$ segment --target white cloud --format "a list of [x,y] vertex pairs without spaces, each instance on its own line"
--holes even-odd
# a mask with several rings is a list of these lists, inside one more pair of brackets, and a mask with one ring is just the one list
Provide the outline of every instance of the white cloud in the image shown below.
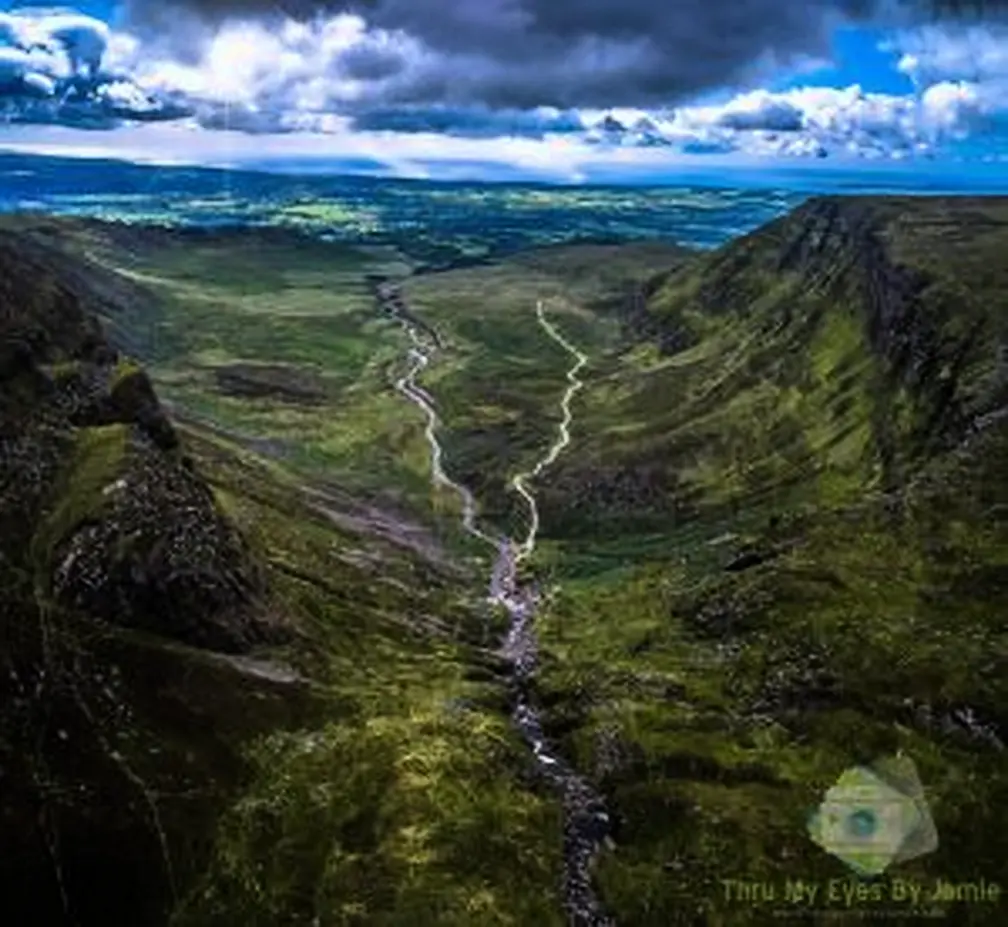
[[962,80],[978,84],[1005,79],[1008,75],[1008,27],[995,24],[986,26],[932,26],[902,33],[886,45],[901,54],[897,68],[909,76],[920,86],[951,80]]
[[948,131],[958,133],[966,131],[977,116],[984,114],[987,110],[983,90],[977,85],[964,82],[943,81],[930,86],[922,93],[920,103],[924,124],[940,131]]
[[20,51],[24,52],[23,75],[39,75],[53,79],[64,79],[78,73],[97,73],[110,36],[110,30],[106,24],[87,16],[67,11],[25,8],[9,13],[0,13],[0,45],[8,52]]
[[370,94],[373,98],[384,79],[380,71],[382,59],[422,59],[422,47],[405,35],[370,29],[360,16],[339,14],[304,23],[288,20],[277,29],[257,20],[223,22],[184,62],[171,45],[142,42],[134,36],[114,35],[110,40],[105,66],[124,73],[151,94],[184,94],[192,105],[197,119],[214,128],[229,125],[252,131],[300,130],[314,127],[318,131],[329,131],[346,123],[338,116]]
[[102,64],[109,48],[121,49],[131,44],[128,38],[114,36],[106,24],[91,17],[69,11],[34,8],[26,8],[0,14],[0,106],[9,121],[85,122],[101,125],[114,124],[117,116],[125,114],[147,119],[164,108],[157,100],[144,93],[128,76],[110,73]]
[[[491,148],[531,171],[548,173],[556,163],[562,174],[576,176],[585,158],[640,159],[649,165],[700,152],[762,157],[899,159],[930,151],[982,128],[982,119],[1007,102],[1008,35],[994,29],[924,30],[898,35],[893,46],[901,53],[900,68],[914,78],[919,92],[903,96],[865,92],[860,88],[805,87],[774,93],[762,89],[743,93],[717,105],[682,106],[674,110],[617,109],[612,111],[502,110],[445,107],[378,111],[374,106],[384,82],[403,79],[402,63],[420,65],[428,51],[404,33],[372,29],[359,15],[342,14],[267,27],[262,21],[226,21],[182,54],[158,39],[143,40],[76,13],[19,12],[0,15],[0,84],[19,85],[0,99],[0,108],[8,120],[113,126],[124,120],[178,119],[188,139],[200,126],[208,134],[234,139],[227,129],[259,134],[264,140],[238,145],[246,158],[253,149],[280,156],[318,134],[326,151],[345,151],[347,157],[371,157],[392,150],[405,152],[396,162],[417,166],[446,148],[445,135],[463,136],[449,146],[453,152],[466,151],[466,143],[496,135]],[[464,158],[488,158],[486,148],[476,148]],[[297,138],[296,144],[275,138],[286,133]],[[409,154],[424,145],[427,154]]]
[[237,167],[264,159],[274,161],[293,159],[306,162],[332,163],[341,160],[372,160],[400,176],[424,177],[430,173],[427,163],[467,165],[510,165],[530,176],[559,181],[575,181],[586,166],[602,163],[657,168],[667,163],[667,154],[637,148],[604,153],[577,139],[477,139],[455,138],[429,133],[342,132],[330,135],[313,132],[291,132],[280,135],[260,136],[234,131],[205,131],[190,121],[123,127],[108,133],[109,143],[103,143],[92,134],[61,126],[15,127],[0,134],[0,149],[48,154],[90,157],[115,156],[147,163],[191,163],[212,166]]
[[[330,135],[299,132],[265,136],[231,131],[206,131],[191,121],[125,126],[99,134],[60,126],[14,126],[0,133],[0,150],[71,157],[115,158],[155,165],[190,165],[281,170],[299,173],[363,172],[386,176],[490,181],[503,179],[574,183],[586,181],[660,183],[674,177],[679,181],[729,182],[735,171],[751,177],[766,176],[787,184],[811,183],[817,190],[832,177],[850,177],[842,172],[851,166],[842,160],[804,157],[779,158],[769,163],[765,155],[735,151],[693,154],[667,148],[600,148],[575,137],[548,139],[472,139],[420,133],[344,132]],[[947,181],[949,168],[935,169],[919,164],[908,168],[900,159],[886,158],[874,161],[867,176],[891,189],[928,183],[938,186]],[[975,162],[968,176],[989,190],[1005,190],[1007,156],[988,156],[986,164]],[[789,142],[797,147],[809,144],[807,137],[798,135]]]
[[811,87],[772,93],[761,90],[742,94],[718,106],[683,107],[653,119],[662,135],[676,144],[726,151],[797,156],[904,157],[916,151],[929,150],[968,131],[979,106],[978,98],[970,85],[945,83],[931,87],[919,98],[865,92],[857,85],[845,88]]
[[[369,116],[363,102],[384,79],[379,71],[368,79],[353,76],[382,61],[383,55],[419,62],[424,50],[405,34],[371,30],[359,15],[340,14],[300,24],[290,20],[273,29],[256,20],[225,22],[184,62],[168,46],[145,43],[119,32],[104,36],[105,68],[124,75],[150,97],[169,94],[183,94],[201,125],[215,129],[237,128],[244,131],[345,133],[352,130],[352,114]],[[669,115],[630,109],[611,112],[617,123],[599,124],[607,114],[582,112],[579,117],[594,125],[585,140],[605,145],[663,145],[687,151],[707,150],[802,156],[849,154],[870,156],[905,155],[963,131],[982,101],[970,85],[946,82],[927,89],[919,99],[861,92],[860,88],[808,88],[775,93],[759,90],[739,95],[720,106],[683,106]],[[461,134],[493,132],[494,112],[478,116],[458,111],[457,127],[451,126],[453,112],[441,110],[435,116],[408,114],[385,120],[388,125],[422,132],[428,125]],[[541,119],[516,119],[513,113],[499,113],[498,132],[556,133],[560,129]],[[122,86],[118,97],[143,111],[142,93],[128,94]],[[921,38],[920,48],[937,47],[932,36],[930,46]],[[380,125],[381,119],[365,118],[367,125]],[[577,112],[567,122],[577,126]]]
[[129,81],[121,80],[101,85],[94,91],[96,100],[109,103],[115,109],[134,113],[155,112],[159,108],[159,104],[141,91],[135,84]]
[[901,33],[886,46],[900,54],[897,68],[911,78],[923,100],[930,100],[928,106],[956,106],[973,118],[1008,112],[1008,25],[994,24],[983,27],[972,25],[952,25],[927,27]]

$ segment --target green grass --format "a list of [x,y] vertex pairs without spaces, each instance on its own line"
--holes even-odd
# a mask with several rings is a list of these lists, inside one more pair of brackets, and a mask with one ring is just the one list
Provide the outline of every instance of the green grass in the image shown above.
[[621,344],[622,331],[615,312],[598,312],[595,305],[615,301],[621,284],[644,278],[680,252],[672,248],[627,246],[628,255],[617,261],[622,249],[595,246],[565,247],[527,253],[483,267],[420,276],[408,281],[403,292],[421,316],[439,330],[448,343],[446,356],[423,381],[436,395],[445,425],[444,443],[449,470],[477,493],[488,521],[520,532],[527,516],[523,503],[506,488],[513,474],[531,468],[553,441],[560,418],[559,400],[567,386],[566,373],[571,361],[566,351],[544,333],[535,318],[536,301],[545,300],[549,317],[576,345],[600,354]]
[[[479,614],[474,601],[484,583],[488,560],[464,581],[440,579],[410,563],[404,551],[333,525],[317,514],[292,518],[302,507],[292,494],[299,481],[322,477],[364,494],[394,494],[402,508],[434,524],[435,536],[454,546],[458,538],[456,498],[431,489],[422,415],[389,387],[409,343],[398,327],[361,308],[367,259],[328,277],[329,257],[289,252],[273,256],[255,285],[232,281],[216,252],[212,279],[198,282],[211,265],[197,255],[152,256],[142,272],[159,299],[166,336],[153,346],[158,391],[181,408],[231,432],[232,438],[186,427],[185,444],[215,488],[218,504],[240,525],[258,555],[275,565],[273,585],[283,610],[295,614],[314,642],[309,656],[296,647],[287,657],[318,680],[347,715],[319,727],[270,737],[251,748],[249,788],[222,819],[210,866],[177,913],[179,925],[215,923],[223,916],[268,925],[317,916],[324,922],[383,924],[558,924],[561,837],[558,803],[524,784],[529,758],[508,720],[494,676],[474,671],[470,640],[492,645],[500,633],[499,618]],[[496,420],[517,426],[548,406],[542,425],[523,439],[525,464],[550,441],[565,357],[535,323],[533,291],[510,293],[501,318],[483,310],[463,318],[448,302],[427,303],[410,289],[409,299],[453,344],[425,381],[444,409],[447,444],[455,439],[464,392],[487,389],[522,364],[521,385],[481,403],[472,427]],[[309,405],[220,395],[213,387],[212,370],[237,362],[296,363],[324,374],[332,388],[325,403]],[[267,465],[240,448],[255,438],[270,438],[289,449],[283,458]],[[595,323],[584,309],[570,303],[565,313],[575,330],[588,331]],[[509,291],[527,272],[518,266],[507,269]],[[450,446],[447,463],[453,472],[465,464]],[[558,284],[542,276],[543,295],[559,294]],[[283,257],[287,282],[269,275]],[[449,295],[451,275],[443,275],[438,292]],[[120,259],[113,254],[102,259],[113,268]],[[603,336],[615,344],[616,328]]]
[[74,436],[74,443],[68,454],[68,462],[56,490],[54,504],[42,523],[36,530],[31,545],[31,556],[40,582],[52,572],[54,554],[60,543],[70,535],[85,520],[98,517],[106,498],[103,491],[113,483],[122,470],[129,443],[129,429],[127,425],[116,424],[102,427],[79,429]]
[[[472,659],[466,640],[481,641],[489,629],[475,608],[469,586],[440,576],[366,534],[342,533],[317,515],[290,516],[300,505],[285,482],[267,478],[263,465],[196,431],[188,433],[188,443],[209,474],[221,505],[245,530],[255,550],[270,563],[296,565],[301,579],[278,573],[273,581],[279,597],[300,619],[314,641],[310,655],[300,650],[288,656],[322,685],[342,713],[319,726],[265,738],[251,749],[252,778],[249,789],[222,819],[211,867],[176,916],[179,925],[218,923],[222,916],[260,924],[280,924],[299,917],[336,923],[437,924],[560,924],[554,891],[559,874],[559,819],[556,804],[519,784],[528,759],[501,709],[500,693],[483,682],[467,680]],[[348,556],[352,550],[369,553],[368,557]]]
[[[140,350],[162,397],[173,404],[210,418],[214,423],[254,439],[287,441],[296,445],[295,461],[309,474],[340,473],[361,491],[375,492],[387,485],[406,487],[406,506],[429,506],[422,433],[417,429],[401,437],[387,427],[390,421],[415,422],[416,416],[389,387],[393,370],[402,369],[405,338],[392,323],[376,313],[366,276],[386,269],[391,255],[380,249],[359,250],[342,245],[312,246],[298,238],[259,241],[254,233],[204,242],[173,238],[128,250],[100,238],[88,251],[107,270],[143,289],[155,319]],[[326,401],[304,404],[279,392],[253,400],[236,399],[221,392],[214,375],[240,364],[288,365],[294,375],[304,374],[325,388]],[[377,451],[387,468],[379,476],[367,456]]]
[[142,372],[143,368],[141,364],[134,359],[129,357],[122,357],[116,364],[114,368],[108,385],[110,392],[129,378]]
[[[693,345],[668,356],[626,343],[626,331],[610,309],[619,287],[585,277],[576,252],[529,254],[487,266],[415,278],[404,288],[413,307],[447,339],[448,350],[423,381],[443,410],[448,468],[476,489],[487,518],[519,531],[525,515],[505,483],[537,458],[554,437],[569,358],[534,325],[534,301],[546,298],[551,319],[591,355],[586,388],[575,401],[574,445],[538,485],[545,537],[536,564],[556,589],[540,620],[542,670],[537,682],[553,735],[607,796],[616,819],[615,846],[599,863],[599,890],[620,924],[764,923],[765,912],[725,898],[722,879],[822,881],[845,877],[845,867],[809,841],[806,819],[844,768],[902,748],[918,765],[940,833],[939,852],[900,866],[899,874],[924,880],[992,877],[1005,851],[999,819],[1005,776],[1001,754],[960,727],[946,732],[920,721],[922,705],[946,716],[967,705],[987,724],[1006,718],[1004,633],[988,600],[1003,601],[1004,529],[989,511],[1003,449],[995,432],[962,461],[937,450],[955,407],[978,408],[991,398],[991,351],[1002,325],[1002,284],[980,275],[968,289],[948,289],[960,266],[996,263],[972,254],[999,246],[984,224],[936,263],[928,224],[892,226],[903,205],[882,214],[880,235],[891,261],[928,267],[933,277],[908,321],[935,364],[935,378],[920,378],[878,330],[859,277],[870,264],[864,241],[828,227],[809,236],[820,243],[801,257],[804,228],[823,222],[813,210],[678,269],[648,303],[660,323],[690,331]],[[351,472],[366,458],[395,473],[395,461],[409,461],[415,484],[400,470],[392,479],[423,507],[424,449],[396,442],[397,427],[408,430],[411,410],[369,389],[384,370],[378,364],[343,395],[340,435],[318,440],[328,462]],[[543,916],[536,906],[472,914],[478,892],[465,877],[439,883],[437,828],[402,838],[380,830],[366,854],[400,887],[412,884],[403,860],[416,853],[445,903],[434,919],[462,923]],[[405,888],[329,916],[381,923],[431,910],[430,897]],[[338,826],[346,811],[323,796],[305,806],[303,796],[284,805]],[[336,880],[354,878],[353,859],[322,855],[306,871],[334,871]],[[748,548],[771,558],[742,572],[724,572],[725,565]],[[961,906],[954,915],[965,924],[991,923],[989,908]],[[881,492],[896,488],[903,498],[901,514],[890,514]],[[299,409],[286,434],[313,434]],[[295,905],[266,891],[249,905]],[[282,884],[300,886],[304,874],[291,862]],[[414,800],[406,798],[401,820],[413,828]],[[781,255],[798,249],[790,267],[778,268]],[[425,788],[437,792],[437,773],[426,772]],[[384,808],[388,794],[359,802]],[[261,421],[285,421],[268,406]],[[308,789],[312,773],[290,771]],[[943,376],[953,391],[935,392]],[[362,421],[378,430],[366,439]]]
[[[289,643],[262,648],[258,658],[292,666],[307,682],[265,682],[234,663],[142,633],[78,620],[71,611],[50,610],[37,630],[33,600],[15,602],[22,659],[38,645],[53,688],[23,743],[19,732],[0,729],[0,758],[14,772],[17,807],[30,808],[40,781],[51,782],[62,796],[57,825],[89,836],[87,847],[107,868],[93,873],[73,840],[62,858],[81,917],[161,921],[168,906],[176,924],[308,922],[414,924],[560,924],[561,820],[556,796],[529,785],[530,758],[509,721],[498,665],[490,653],[504,628],[480,601],[489,563],[462,560],[455,497],[431,491],[423,416],[389,387],[402,370],[408,338],[371,307],[363,275],[389,262],[389,254],[272,243],[249,261],[251,239],[200,242],[138,230],[126,246],[98,226],[67,223],[68,265],[110,297],[99,305],[107,322],[130,341],[129,355],[111,370],[110,388],[135,370],[137,356],[175,412],[183,452],[210,483],[217,506],[239,527],[269,580],[258,610],[296,631]],[[115,479],[129,446],[125,427],[65,429],[68,440],[31,553],[45,576],[58,543],[88,518],[103,519],[103,489]],[[240,400],[217,389],[216,371],[285,361],[325,382],[325,401],[305,403],[274,396]],[[36,825],[22,815],[14,825],[33,854]],[[258,457],[256,440],[271,440],[284,452]],[[128,885],[108,892],[109,865],[117,871]],[[51,731],[55,746],[30,742],[36,730]],[[302,491],[307,486],[324,494],[317,502]],[[457,560],[466,568],[460,573],[442,565]],[[382,505],[380,525],[367,506]]]

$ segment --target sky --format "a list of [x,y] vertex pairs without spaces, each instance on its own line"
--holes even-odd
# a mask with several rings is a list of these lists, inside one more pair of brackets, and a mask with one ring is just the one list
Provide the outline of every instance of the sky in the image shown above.
[[439,179],[583,181],[680,179],[696,171],[858,170],[980,172],[1008,183],[1008,17],[1000,5],[943,20],[925,0],[277,0],[81,0],[71,7],[0,1],[0,149],[30,153],[122,158],[147,163],[368,172]]

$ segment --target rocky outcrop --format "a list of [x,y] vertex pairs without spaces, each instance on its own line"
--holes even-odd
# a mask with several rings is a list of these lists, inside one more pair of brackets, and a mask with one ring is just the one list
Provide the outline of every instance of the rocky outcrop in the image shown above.
[[9,237],[0,239],[0,467],[0,547],[5,589],[18,585],[22,601],[45,607],[68,607],[95,620],[146,630],[192,644],[238,653],[277,635],[261,612],[262,576],[237,532],[218,511],[210,488],[182,459],[176,435],[145,372],[105,340],[100,323],[86,307],[97,304],[93,294],[72,288],[59,276],[59,262],[38,248]]
[[[217,513],[211,492],[199,477],[163,453],[134,426],[126,430],[113,425],[94,430],[89,462],[104,468],[110,461],[93,457],[120,454],[121,465],[109,468],[98,483],[84,484],[90,474],[72,475],[62,491],[70,497],[81,491],[95,494],[68,517],[76,521],[79,512],[84,521],[61,524],[59,518],[71,503],[65,497],[42,523],[35,537],[49,546],[40,552],[36,543],[36,568],[42,568],[54,601],[99,619],[148,630],[192,644],[227,651],[242,651],[269,636],[256,614],[255,601],[262,588],[260,577],[235,529]],[[45,535],[55,523],[55,536]]]
[[[649,302],[664,284],[673,278],[681,267],[652,277],[642,282],[630,282],[625,284],[617,294],[609,293],[589,303],[593,311],[605,314],[613,311],[620,322],[623,338],[628,343],[651,341],[657,346],[661,356],[668,356],[687,349],[697,343],[697,336],[678,314],[664,315],[650,311]],[[683,257],[682,262],[688,266],[689,257]]]
[[393,317],[401,319],[422,332],[432,340],[438,350],[443,350],[445,346],[439,333],[424,320],[412,313],[403,298],[399,286],[380,277],[375,276],[369,279],[373,287],[377,301],[384,312]]

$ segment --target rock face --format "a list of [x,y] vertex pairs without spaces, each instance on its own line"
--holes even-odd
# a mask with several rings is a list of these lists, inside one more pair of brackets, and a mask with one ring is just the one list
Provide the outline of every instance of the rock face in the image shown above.
[[[122,454],[120,466],[106,473],[110,481],[98,491],[101,495],[99,520],[81,522],[53,543],[47,563],[54,600],[95,617],[145,629],[189,643],[221,650],[242,651],[262,637],[250,615],[259,580],[236,533],[217,513],[208,487],[178,462],[167,458],[134,432],[109,425],[102,429],[92,455]],[[106,443],[122,444],[111,451],[101,446]]]
[[113,316],[124,294],[72,256],[22,236],[0,233],[0,846],[0,913],[40,924],[164,924],[180,889],[195,877],[221,805],[240,777],[239,747],[243,739],[292,718],[301,705],[295,683],[256,678],[216,651],[238,653],[287,636],[269,616],[264,575],[241,536],[217,508],[212,491],[187,459],[145,373],[107,341],[97,315]]
[[[799,830],[781,840],[777,822],[805,818],[808,799],[823,787],[796,768],[799,754],[815,764],[838,749],[837,767],[897,749],[934,760],[933,774],[956,782],[954,805],[968,801],[995,824],[980,831],[971,818],[942,818],[942,847],[928,864],[957,872],[996,870],[1008,851],[997,788],[1004,780],[1008,719],[1005,605],[1008,541],[1008,395],[1004,368],[1008,338],[1008,198],[813,198],[788,215],[680,266],[648,284],[644,308],[660,325],[689,330],[699,343],[666,359],[642,350],[610,365],[578,400],[576,452],[559,459],[538,493],[544,536],[556,546],[559,579],[577,582],[580,607],[570,595],[556,611],[563,659],[544,657],[539,682],[551,698],[546,719],[573,754],[594,760],[619,849],[602,862],[610,909],[620,924],[691,923],[698,885],[754,858],[779,873],[821,864]],[[659,685],[633,686],[611,676],[598,686],[605,714],[576,713],[583,679],[596,679],[604,646],[636,680],[672,680],[683,692],[664,704]],[[763,924],[762,914],[714,902],[697,917],[712,923]],[[636,622],[657,608],[666,616],[643,629]],[[625,476],[598,491],[602,470]],[[749,750],[773,729],[772,748]]]
[[[748,493],[787,494],[815,473],[843,474],[848,487],[877,478],[885,489],[894,489],[926,462],[956,446],[984,423],[998,420],[1008,402],[1003,268],[1004,200],[989,198],[818,197],[753,232],[681,262],[628,295],[622,313],[630,334],[647,338],[659,349],[656,360],[612,367],[610,398],[581,398],[579,454],[558,461],[540,495],[540,510],[551,531],[577,536],[599,511],[660,530],[673,518],[682,522],[700,517],[701,502],[734,518]],[[598,449],[591,443],[616,421],[619,425]],[[573,507],[567,500],[584,497],[588,505]]]
[[8,583],[30,584],[36,602],[69,607],[94,619],[149,631],[195,645],[237,652],[271,637],[269,629],[258,616],[256,603],[263,581],[240,536],[219,513],[208,485],[184,464],[172,426],[160,406],[147,374],[106,342],[96,318],[84,309],[82,296],[62,282],[43,254],[9,239],[0,241],[0,373],[4,385],[0,408],[0,546]]

